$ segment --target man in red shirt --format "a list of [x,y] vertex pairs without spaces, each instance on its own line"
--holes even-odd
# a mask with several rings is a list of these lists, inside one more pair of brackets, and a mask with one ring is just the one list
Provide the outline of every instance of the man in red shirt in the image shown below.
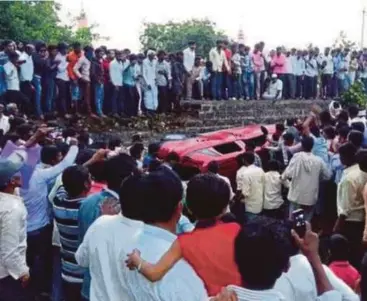
[[110,63],[115,57],[115,51],[114,49],[110,49],[107,51],[107,55],[105,59],[103,59],[102,65],[103,63],[104,77],[104,112],[109,113],[111,113],[111,105],[110,101],[112,97],[112,93],[114,88],[110,81],[109,68]]

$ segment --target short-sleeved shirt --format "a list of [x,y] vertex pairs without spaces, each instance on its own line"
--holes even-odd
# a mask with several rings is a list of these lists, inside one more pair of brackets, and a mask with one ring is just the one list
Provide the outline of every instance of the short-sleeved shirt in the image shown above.
[[199,276],[204,282],[209,295],[213,296],[219,293],[222,288],[230,284],[241,285],[241,278],[234,260],[234,242],[236,237],[240,230],[240,225],[236,223],[223,223],[219,222],[213,226],[207,228],[201,229],[196,228],[193,232],[180,235],[178,238],[184,259],[189,262]]

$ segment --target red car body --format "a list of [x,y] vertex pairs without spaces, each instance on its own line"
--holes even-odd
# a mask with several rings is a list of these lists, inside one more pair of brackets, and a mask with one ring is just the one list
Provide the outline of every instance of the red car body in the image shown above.
[[[236,157],[245,152],[245,146],[248,141],[253,141],[257,147],[256,151],[261,157],[265,151],[263,148],[265,141],[264,136],[259,125],[250,125],[248,126],[228,129],[202,134],[196,137],[177,141],[171,141],[163,142],[158,153],[159,158],[164,159],[169,153],[174,152],[178,154],[180,158],[180,164],[182,168],[189,168],[206,173],[208,165],[211,161],[218,161],[220,168],[220,174],[228,177],[232,180],[234,180],[238,167]],[[275,125],[266,126],[270,134],[275,133]]]

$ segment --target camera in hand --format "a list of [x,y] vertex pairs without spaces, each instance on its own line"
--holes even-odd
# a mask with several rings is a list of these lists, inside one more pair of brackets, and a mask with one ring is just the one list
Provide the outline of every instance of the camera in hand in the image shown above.
[[292,212],[292,214],[293,228],[301,238],[303,238],[305,234],[306,230],[306,223],[304,215],[304,210],[302,209],[298,209]]

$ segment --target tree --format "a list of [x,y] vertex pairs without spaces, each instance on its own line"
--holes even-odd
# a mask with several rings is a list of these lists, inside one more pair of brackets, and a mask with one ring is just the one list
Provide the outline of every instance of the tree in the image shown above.
[[50,43],[56,43],[63,41],[70,43],[80,38],[83,44],[90,44],[97,35],[93,31],[95,25],[80,30],[74,31],[76,18],[69,20],[68,25],[61,24],[58,14],[61,7],[57,2],[51,1],[3,1],[0,5],[0,37],[4,39],[8,39],[26,41],[32,41],[41,40]]
[[197,54],[203,56],[208,56],[209,51],[215,44],[215,40],[222,38],[224,34],[223,31],[216,29],[216,24],[208,19],[194,19],[177,23],[172,21],[164,24],[156,23],[144,23],[144,30],[140,37],[140,41],[144,50],[149,48],[162,49],[168,52],[176,52],[184,49],[189,41],[195,41],[197,44]]
[[340,31],[338,36],[335,40],[333,44],[333,48],[345,48],[354,49],[357,47],[357,43],[352,41],[349,39],[348,39],[347,35],[344,31]]

